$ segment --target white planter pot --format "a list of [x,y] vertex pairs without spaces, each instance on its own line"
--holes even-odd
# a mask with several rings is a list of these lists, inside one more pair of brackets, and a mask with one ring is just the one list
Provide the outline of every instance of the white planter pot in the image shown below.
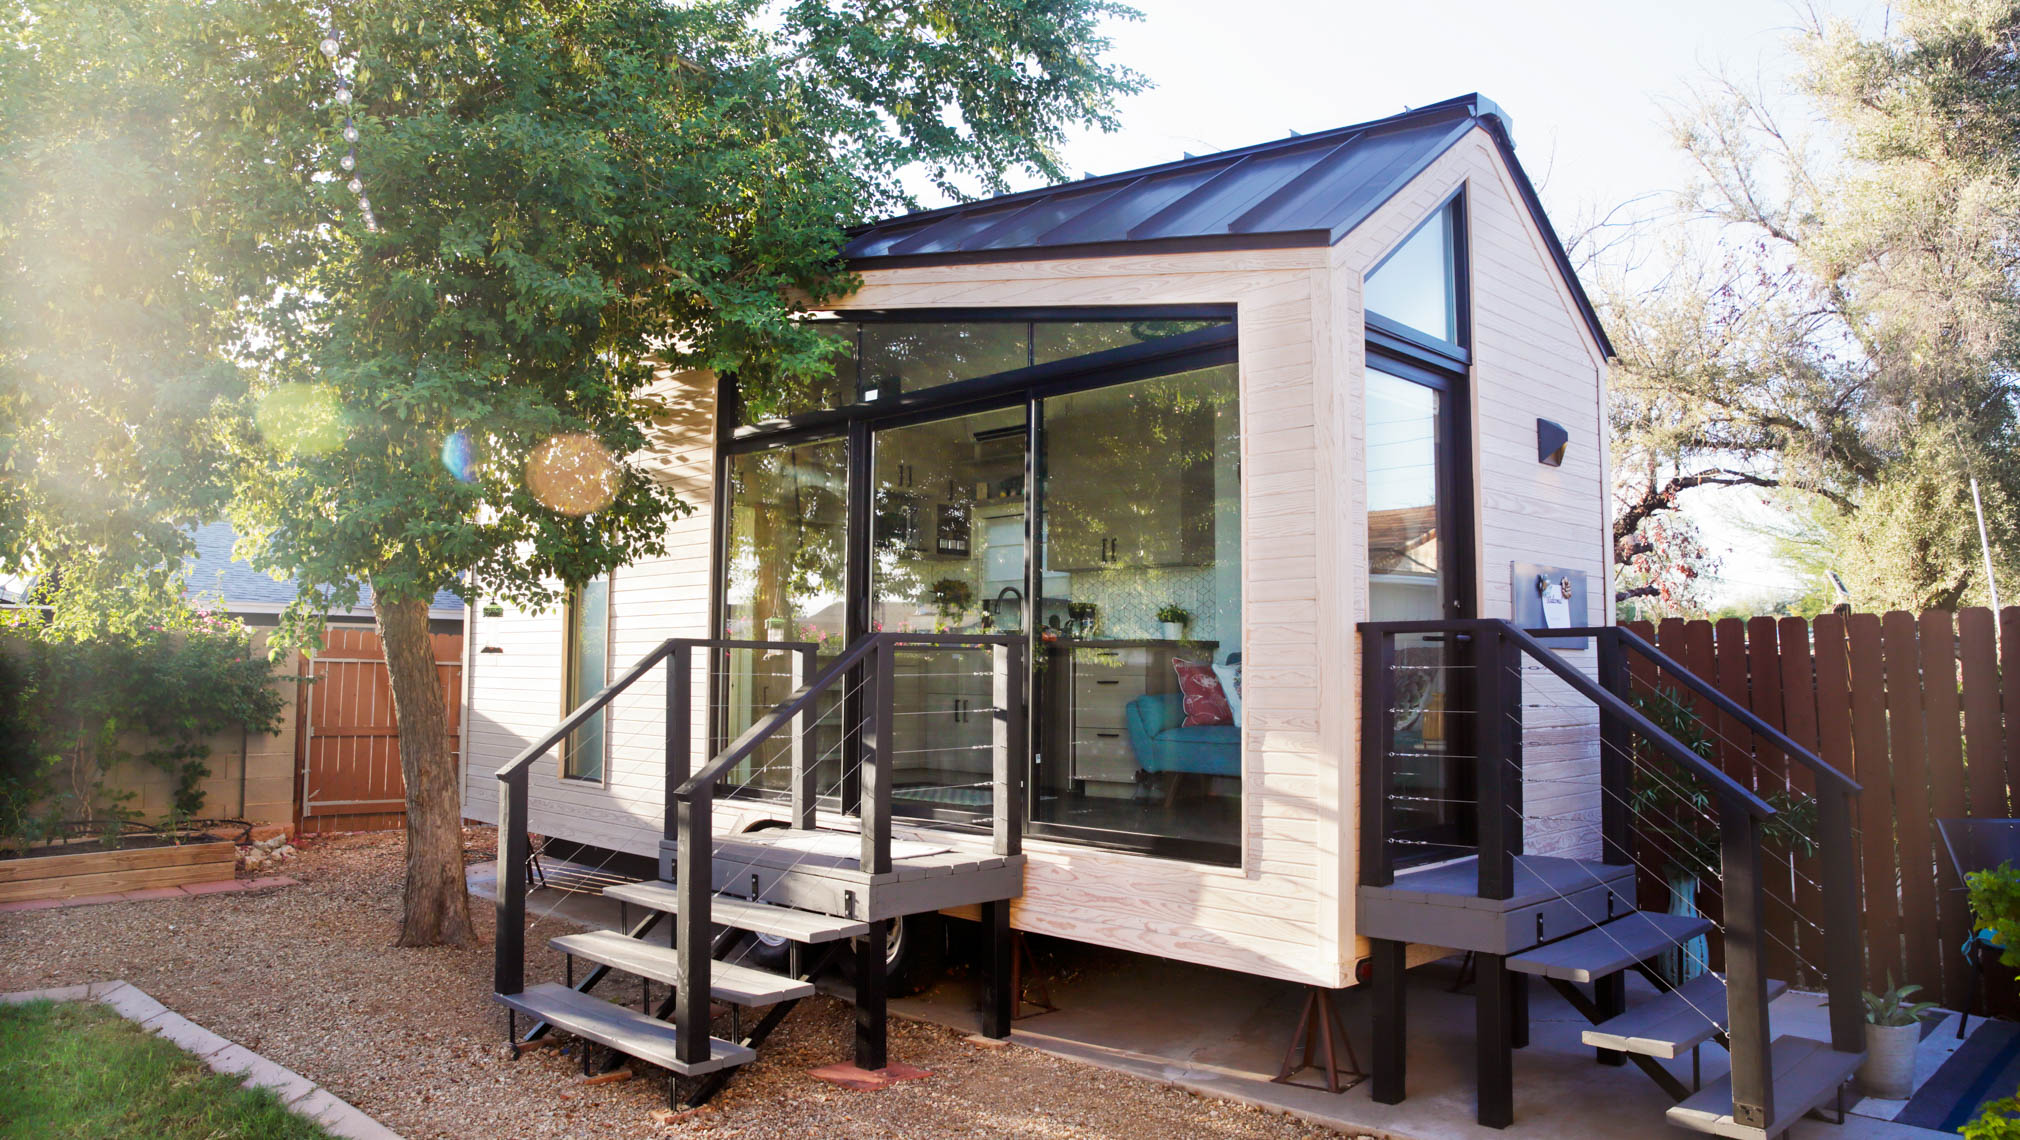
[[1867,1023],[1866,1028],[1866,1057],[1857,1072],[1858,1085],[1867,1095],[1881,1099],[1904,1100],[1912,1096],[1915,1057],[1921,1034],[1920,1023],[1901,1026],[1884,1026]]
[[1174,641],[1183,640],[1185,626],[1181,623],[1161,622],[1162,635],[1165,640]]

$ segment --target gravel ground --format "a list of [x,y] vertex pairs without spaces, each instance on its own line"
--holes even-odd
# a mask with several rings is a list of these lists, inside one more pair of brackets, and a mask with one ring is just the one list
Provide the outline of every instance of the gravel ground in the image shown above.
[[[890,1056],[934,1075],[869,1094],[814,1081],[808,1069],[849,1059],[849,1007],[822,997],[803,1002],[711,1106],[681,1121],[664,1122],[666,1085],[661,1076],[584,1087],[578,1057],[547,1048],[510,1062],[503,1047],[504,1012],[489,1000],[490,929],[479,899],[480,942],[466,949],[393,949],[399,911],[401,846],[397,835],[355,835],[309,842],[281,869],[303,884],[263,892],[0,914],[0,992],[123,978],[194,1021],[317,1081],[408,1137],[643,1137],[705,1133],[709,1136],[1266,1138],[1314,1136],[1310,1123],[1010,1046],[985,1049],[941,1027],[892,1019]],[[560,958],[544,951],[545,938],[569,928],[551,919],[529,937],[529,979],[561,978]],[[492,858],[490,831],[473,829],[465,837],[470,861]]]

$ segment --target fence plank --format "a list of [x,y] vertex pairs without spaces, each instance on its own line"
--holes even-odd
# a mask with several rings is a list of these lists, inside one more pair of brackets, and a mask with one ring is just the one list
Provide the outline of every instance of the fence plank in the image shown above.
[[1884,659],[1880,617],[1873,614],[1852,614],[1846,622],[1851,688],[1850,713],[1855,778],[1863,787],[1858,810],[1868,943],[1866,988],[1879,991],[1887,976],[1902,977],[1900,898],[1893,830],[1893,804],[1888,747]]
[[1977,818],[2009,818],[2010,803],[2003,762],[2004,746],[1994,614],[1987,608],[1974,607],[1961,610],[1958,616],[1962,698],[1965,727],[1965,755],[1970,815]]
[[[1817,727],[1818,678],[1813,663],[1809,622],[1790,616],[1777,622],[1778,666],[1785,719],[1783,729],[1795,743],[1820,755]],[[1794,900],[1799,917],[1795,923],[1800,967],[1793,981],[1814,986],[1823,982],[1822,924],[1821,863],[1817,850],[1796,851],[1792,866]],[[1799,796],[1812,796],[1815,791],[1815,775],[1804,765],[1788,764],[1790,790]]]
[[[1963,1003],[1969,982],[1968,962],[1953,949],[1969,938],[1970,922],[1962,884],[1932,823],[1936,820],[1964,817],[1966,805],[1955,633],[1949,611],[1929,610],[1920,616],[1923,703],[1931,824],[1929,847],[1934,869],[1938,918],[1937,963],[1940,974],[1940,999],[1951,1009]],[[1938,982],[1933,978],[1928,987],[1938,989]]]
[[[2000,666],[2000,686],[2002,706],[2009,713],[2020,717],[2020,608],[2006,607],[1998,614]],[[2020,801],[2020,731],[2009,731],[2005,733],[2002,760],[2010,799]],[[2014,807],[2020,810],[2020,803],[2014,803]]]
[[[1716,685],[1720,692],[1745,707],[1751,704],[1745,622],[1736,618],[1725,618],[1716,622],[1713,628]],[[1757,783],[1751,735],[1736,718],[1718,712],[1715,724],[1721,766],[1726,773],[1745,787],[1754,788]]]
[[[1799,924],[1792,850],[1788,845],[1772,844],[1764,847],[1761,860],[1762,883],[1768,896],[1763,913],[1766,963],[1772,977],[1786,979],[1796,977],[1800,963],[1797,929]],[[1753,712],[1775,729],[1785,730],[1777,625],[1773,617],[1755,617],[1744,623]],[[1763,797],[1788,791],[1789,758],[1766,741],[1754,737],[1757,787]]]
[[1914,614],[1892,610],[1882,617],[1889,750],[1894,798],[1894,825],[1899,864],[1904,972],[1900,979],[1934,989],[1939,985],[1940,967],[1937,958],[1935,885],[1929,814],[1929,773],[1924,728],[1919,628]]

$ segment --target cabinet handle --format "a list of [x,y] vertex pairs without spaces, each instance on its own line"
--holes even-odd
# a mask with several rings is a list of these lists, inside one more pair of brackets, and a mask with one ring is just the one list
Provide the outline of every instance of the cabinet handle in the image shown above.
[[1120,733],[1108,732],[1097,732],[1096,735],[1100,738],[1112,739],[1119,738]]
[[1097,679],[1095,684],[1107,686],[1119,685],[1119,680],[1115,679]]

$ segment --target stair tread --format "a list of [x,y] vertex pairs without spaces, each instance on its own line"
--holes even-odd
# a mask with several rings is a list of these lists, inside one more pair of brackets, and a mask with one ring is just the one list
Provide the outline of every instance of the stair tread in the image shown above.
[[[1583,1032],[1585,1045],[1665,1059],[1678,1058],[1724,1029],[1727,1019],[1727,997],[1725,981],[1720,975],[1707,973]],[[1770,1001],[1788,990],[1788,983],[1771,979],[1766,985]]]
[[539,983],[513,995],[494,994],[495,1001],[539,1019],[556,1028],[599,1043],[636,1058],[654,1063],[682,1076],[696,1076],[748,1063],[756,1058],[753,1049],[711,1036],[709,1059],[693,1063],[681,1062],[676,1054],[676,1026],[632,1009],[608,1002],[557,983]]
[[1590,982],[1630,967],[1712,929],[1712,922],[1702,917],[1638,911],[1564,939],[1543,944],[1505,960],[1508,969],[1523,973],[1576,982]]
[[[679,952],[667,946],[651,944],[615,931],[594,931],[552,938],[549,944],[557,950],[670,985],[677,984],[679,973]],[[729,962],[713,961],[710,965],[709,990],[712,998],[746,1006],[769,1005],[810,996],[815,992],[813,984],[770,972]]]
[[1863,1053],[1838,1053],[1827,1043],[1795,1036],[1776,1038],[1769,1047],[1773,1082],[1774,1117],[1765,1128],[1744,1126],[1733,1119],[1730,1075],[1721,1078],[1667,1111],[1667,1120],[1680,1127],[1739,1140],[1756,1140],[1781,1134],[1808,1112],[1830,1102],[1863,1060]]
[[[869,923],[793,908],[716,895],[710,899],[710,919],[713,924],[782,937],[802,943],[816,943],[856,937],[868,933]],[[608,886],[603,891],[605,896],[668,913],[678,913],[680,894],[675,884],[662,880]]]

